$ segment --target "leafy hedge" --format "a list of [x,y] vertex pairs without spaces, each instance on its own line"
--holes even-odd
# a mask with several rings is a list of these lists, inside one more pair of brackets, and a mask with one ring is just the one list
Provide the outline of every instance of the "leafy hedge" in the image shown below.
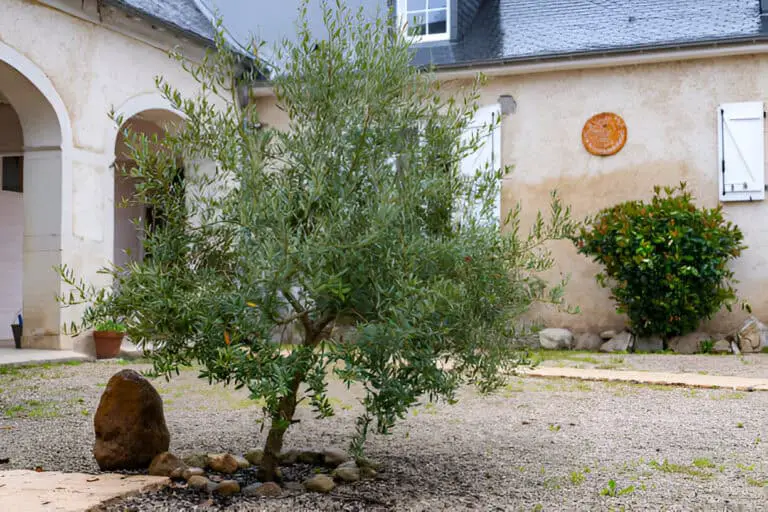
[[610,288],[617,305],[617,312],[627,314],[633,331],[640,336],[659,335],[664,339],[694,331],[702,320],[710,317],[724,306],[730,310],[736,299],[733,275],[728,263],[746,248],[742,243],[743,236],[738,227],[724,219],[721,206],[710,209],[697,207],[682,182],[679,187],[654,188],[654,196],[650,203],[639,201],[628,201],[600,211],[596,216],[587,220],[574,240],[579,252],[591,257],[605,267],[596,277],[601,286]]

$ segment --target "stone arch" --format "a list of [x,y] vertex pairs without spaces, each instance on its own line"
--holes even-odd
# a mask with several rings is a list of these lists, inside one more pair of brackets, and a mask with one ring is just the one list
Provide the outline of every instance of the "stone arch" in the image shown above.
[[71,190],[72,127],[64,102],[44,72],[30,60],[6,44],[0,42],[0,90],[16,113],[23,134],[23,223],[22,264],[22,306],[24,325],[24,337],[23,346],[39,348],[62,348],[60,337],[61,313],[54,296],[61,293],[61,281],[53,268],[61,264],[63,251],[71,237],[71,195],[64,192]]

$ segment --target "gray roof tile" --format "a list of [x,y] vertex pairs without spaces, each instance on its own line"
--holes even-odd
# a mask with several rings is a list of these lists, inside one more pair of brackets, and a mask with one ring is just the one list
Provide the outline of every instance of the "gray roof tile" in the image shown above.
[[215,30],[211,21],[198,7],[195,0],[106,0],[108,4],[156,21],[180,33],[197,39],[208,44],[212,44],[215,37]]
[[479,63],[560,57],[566,55],[623,51],[757,39],[768,39],[768,22],[761,19],[758,0],[568,0],[484,0],[472,22],[459,41],[419,45],[415,50],[414,63],[418,65],[434,64],[439,67],[462,66]]

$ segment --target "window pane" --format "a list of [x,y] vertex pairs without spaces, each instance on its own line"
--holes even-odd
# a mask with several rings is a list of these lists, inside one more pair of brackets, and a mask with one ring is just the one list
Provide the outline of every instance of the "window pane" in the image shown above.
[[434,12],[428,12],[428,34],[444,34],[447,32],[446,15],[446,11],[438,11]]
[[412,11],[425,10],[426,8],[426,0],[408,0],[407,3],[407,11]]
[[422,13],[408,13],[408,35],[424,35],[426,28],[426,17],[425,13],[421,12]]
[[439,8],[445,9],[446,5],[446,0],[429,0],[429,9],[441,9]]
[[2,157],[2,190],[6,191],[19,192],[23,192],[22,163],[22,157],[18,156],[14,156],[10,157]]

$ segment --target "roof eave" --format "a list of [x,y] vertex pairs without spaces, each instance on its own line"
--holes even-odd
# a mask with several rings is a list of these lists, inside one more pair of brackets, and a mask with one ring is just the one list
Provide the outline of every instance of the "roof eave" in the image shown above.
[[659,54],[673,51],[694,50],[764,43],[768,42],[768,34],[755,36],[723,38],[685,42],[677,42],[665,44],[642,45],[580,51],[576,52],[544,54],[494,59],[474,60],[458,63],[453,63],[430,66],[431,65],[420,66],[421,69],[430,69],[436,72],[444,72],[464,70],[468,71],[479,68],[505,67],[526,64],[550,63],[576,61],[587,59],[615,57],[648,54]]

